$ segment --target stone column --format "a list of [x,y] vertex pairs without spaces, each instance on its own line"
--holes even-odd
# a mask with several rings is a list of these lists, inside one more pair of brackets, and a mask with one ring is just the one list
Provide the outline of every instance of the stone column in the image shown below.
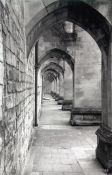
[[35,47],[35,119],[34,124],[35,122],[35,127],[38,126],[37,121],[37,99],[38,93],[37,90],[38,92],[37,88],[38,84],[38,79],[37,81],[38,77],[38,42]]
[[60,74],[59,81],[59,95],[58,104],[61,105],[63,104],[64,96],[64,75]]
[[44,79],[42,75],[42,88],[41,99],[41,103],[43,103],[44,91],[44,87],[43,89],[44,83]]
[[59,84],[59,78],[58,76],[56,80],[57,84],[57,95],[59,95],[59,89],[60,91]]
[[56,94],[56,78],[54,81],[54,91]]
[[58,101],[59,97],[59,77],[57,77],[56,80],[56,91],[55,100]]
[[77,67],[75,66],[78,66],[74,64],[73,80],[73,104],[71,112],[71,117],[70,121],[72,126],[75,125],[99,125],[101,122],[101,108],[97,108],[97,109],[93,107],[84,107],[80,106],[82,107],[76,106],[78,105],[74,102],[76,101],[77,103],[78,99],[76,94],[77,92],[75,88],[77,88],[77,83],[76,85],[77,79]]
[[55,98],[56,97],[57,89],[57,83],[55,78],[53,82],[52,85],[53,83],[52,88],[52,97]]
[[59,79],[59,93],[60,97],[64,97],[64,77],[61,73]]
[[72,108],[75,108],[75,63],[74,61],[74,65],[73,76],[73,104]]
[[62,110],[71,110],[72,108],[73,94],[73,73],[69,65],[65,62],[65,66],[64,79],[64,99],[62,107]]
[[55,89],[54,84],[54,79],[53,82],[51,84],[51,95],[53,93]]
[[[112,168],[112,34],[111,34],[109,46],[109,54],[102,52],[102,124],[99,129],[98,129],[96,133],[97,135],[97,144],[96,155],[97,159],[101,162],[106,169],[108,169]],[[107,47],[108,49],[108,45],[107,43]]]
[[41,114],[41,110],[42,96],[43,96],[42,93],[42,80],[41,71],[39,68],[38,72],[38,76],[37,80],[38,78],[37,87],[37,122],[39,125],[39,122]]

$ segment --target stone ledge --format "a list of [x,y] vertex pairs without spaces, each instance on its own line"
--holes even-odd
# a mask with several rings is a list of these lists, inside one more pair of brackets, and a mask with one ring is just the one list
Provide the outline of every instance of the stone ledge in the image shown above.
[[76,108],[72,109],[71,115],[70,122],[72,126],[77,125],[99,125],[101,122],[101,109],[99,108]]
[[72,100],[64,100],[62,106],[62,110],[65,111],[70,111],[72,108]]
[[64,100],[64,98],[63,97],[59,97],[58,101],[58,105],[62,105]]
[[87,108],[81,108],[75,107],[77,108],[72,108],[72,112],[76,114],[97,114],[101,115],[101,108],[94,108],[90,107],[92,108],[88,107],[89,108],[85,107]]

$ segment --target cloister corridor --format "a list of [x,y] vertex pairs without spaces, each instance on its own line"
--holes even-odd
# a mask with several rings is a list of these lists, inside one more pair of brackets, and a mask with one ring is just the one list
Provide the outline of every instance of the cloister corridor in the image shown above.
[[95,157],[95,150],[97,145],[95,131],[96,131],[98,127],[96,126],[86,126],[88,127],[82,126],[73,127],[69,125],[70,116],[70,112],[66,111],[62,111],[60,105],[57,105],[57,103],[50,95],[46,95],[43,102],[42,107],[42,114],[40,120],[39,126],[34,132],[34,136],[32,141],[26,166],[24,175],[101,175],[106,174],[104,170],[100,164],[98,162]]
[[0,175],[97,175],[112,174],[112,0],[0,0]]

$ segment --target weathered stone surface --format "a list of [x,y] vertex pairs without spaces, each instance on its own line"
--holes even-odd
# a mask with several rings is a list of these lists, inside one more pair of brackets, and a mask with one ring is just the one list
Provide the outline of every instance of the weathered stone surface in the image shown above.
[[[25,163],[29,142],[31,136],[33,123],[34,103],[34,54],[33,50],[29,58],[29,62],[25,57],[25,44],[24,23],[24,19],[22,15],[23,6],[23,2],[19,3],[19,1],[13,3],[10,1],[2,1],[6,3],[3,7],[0,1],[0,10],[2,16],[2,20],[0,19],[0,23],[2,21],[2,25],[0,24],[0,83],[0,120],[4,118],[3,126],[0,125],[0,173],[3,175],[21,175],[23,166]],[[3,84],[5,88],[3,92]],[[2,132],[2,127],[3,129],[3,135]],[[5,69],[4,67],[5,64]]]
[[64,100],[62,106],[62,110],[66,111],[70,111],[72,108],[72,100]]
[[101,114],[101,109],[95,108],[91,108],[87,107],[89,108],[73,108],[71,112],[71,116],[70,121],[71,125],[98,125],[100,124],[102,119]]
[[[1,0],[0,3],[0,72],[0,125],[0,171],[2,175],[21,175],[23,166],[25,164],[25,160],[27,153],[30,139],[32,131],[34,111],[34,57],[35,57],[33,49],[29,56],[29,60],[26,59],[25,50],[25,43],[24,10],[24,0],[18,1]],[[31,33],[27,36],[28,46],[29,52],[32,46],[32,45],[37,39],[42,30],[46,27],[50,27],[54,22],[59,22],[61,19],[66,20],[71,17],[77,22],[88,30],[89,29],[101,49],[108,55],[108,50],[107,44],[110,40],[109,32],[110,26],[107,25],[107,22],[103,21],[99,13],[91,8],[89,12],[86,5],[82,8],[83,12],[81,14],[77,9],[76,3],[75,6],[69,8],[54,15],[49,18],[48,20],[44,21],[44,28],[43,23],[39,23],[38,25],[34,27]],[[66,81],[66,92],[68,91],[68,95],[67,92],[65,96],[69,96],[69,99],[72,99],[73,95],[72,86],[72,81]],[[93,75],[93,72],[84,70],[84,75],[89,81]],[[39,87],[38,94],[39,103],[38,104],[38,113],[40,112],[41,100],[41,87]],[[107,19],[109,14],[106,5],[106,11],[99,7],[99,10]],[[48,12],[56,10],[57,6],[56,7],[52,5],[47,8]],[[44,9],[44,12],[39,15],[37,21],[42,17],[47,14],[46,9]],[[77,92],[78,98],[84,94],[81,90]],[[39,4],[42,4],[42,9],[48,4],[47,0],[44,6],[41,0]],[[108,106],[104,112],[111,112],[109,106]],[[53,46],[58,46],[60,40],[58,37],[58,41],[55,45],[55,42]],[[65,7],[64,0],[59,7]],[[72,76],[68,74],[68,80],[72,80]],[[66,102],[67,109],[71,103]],[[110,75],[111,70],[108,71],[106,75]],[[49,49],[52,45],[45,45]],[[84,50],[84,52],[89,54],[88,50]],[[106,148],[111,151],[110,147],[107,146]],[[96,22],[96,15],[99,15]],[[78,74],[82,75],[79,70]],[[33,14],[37,14],[35,10]],[[111,88],[108,86],[106,90]],[[109,93],[105,94],[109,97]],[[110,99],[106,99],[108,103]],[[2,87],[5,89],[2,92]],[[33,19],[32,23],[36,21]],[[35,5],[35,9],[37,10],[37,8]],[[78,80],[78,81],[80,85],[80,80]],[[109,86],[110,84],[109,80],[108,82]],[[88,102],[86,99],[86,105]],[[69,1],[66,2],[69,4]],[[39,7],[38,11],[40,11]],[[90,16],[87,14],[91,14]],[[111,115],[108,116],[111,117]]]
[[102,126],[97,130],[96,134],[97,136],[97,143],[96,156],[97,158],[106,169],[112,169],[112,153],[111,155],[112,149],[112,132],[108,129]]

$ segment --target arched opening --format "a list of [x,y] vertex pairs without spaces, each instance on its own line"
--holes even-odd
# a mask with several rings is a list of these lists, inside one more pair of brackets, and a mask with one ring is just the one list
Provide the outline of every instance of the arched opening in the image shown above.
[[[41,68],[41,71],[42,77],[46,77],[47,74],[51,74],[52,77],[52,74],[55,75],[55,78],[58,82],[59,84],[60,82],[61,77],[65,76],[64,75],[64,69],[58,64],[54,62],[50,62],[49,64]],[[56,92],[55,92],[53,92],[53,88],[52,90],[51,85],[52,87],[51,83],[52,83],[54,79],[49,79],[50,83],[49,92],[50,95],[51,91],[53,94],[52,95],[55,93],[57,99],[57,101],[59,97],[60,99],[60,93],[61,89],[60,88],[58,83],[58,87],[56,88],[58,88]],[[43,83],[43,84],[46,88],[46,83],[44,82]],[[45,92],[43,92],[43,95],[47,93]],[[54,91],[56,90],[54,88],[54,90]]]
[[[67,53],[64,51],[60,49],[55,48],[53,49],[52,49],[45,54],[45,55],[41,57],[39,62],[38,63],[38,69],[39,75],[41,71],[42,72],[42,74],[44,69],[44,73],[48,72],[48,70],[56,73],[57,70],[58,72],[57,71],[58,75],[60,71],[61,75],[59,79],[60,89],[60,94],[59,92],[57,93],[52,93],[52,94],[55,98],[56,99],[58,100],[58,104],[62,105],[63,104],[64,96],[64,88],[63,90],[64,83],[63,85],[64,81],[64,74],[65,68],[63,66],[65,60],[66,64],[68,64],[71,74],[73,74],[74,68],[74,61],[72,57]],[[34,120],[37,120],[37,113],[35,112],[36,115],[35,116],[36,119]],[[73,78],[71,80],[73,85]],[[35,110],[37,111],[37,107],[34,108],[36,108]],[[72,92],[73,91],[73,87],[70,88],[72,88]],[[72,102],[72,100],[70,104],[71,106]],[[71,93],[73,94],[73,92]]]
[[74,71],[74,59],[66,52],[60,49],[56,48],[55,48],[49,51],[43,56],[42,57],[39,62],[38,65],[39,63],[39,67],[43,65],[42,64],[50,58],[52,58],[53,61],[55,58],[58,58],[66,61],[70,66],[72,71]]
[[[106,133],[110,133],[112,126],[112,120],[111,116],[112,112],[111,105],[112,98],[111,97],[111,55],[110,51],[111,41],[111,32],[112,28],[108,21],[97,11],[90,6],[83,2],[79,1],[70,1],[68,0],[64,2],[63,1],[52,3],[51,5],[47,6],[47,14],[42,11],[40,12],[43,13],[42,18],[34,19],[30,29],[29,24],[30,24],[30,22],[26,28],[27,42],[27,56],[29,56],[29,54],[32,48],[36,43],[38,40],[40,35],[47,29],[51,27],[57,23],[61,21],[65,21],[67,20],[72,22],[80,26],[88,32],[94,39],[98,45],[101,51],[102,55],[102,110],[102,125],[98,131],[97,130],[98,139],[97,156],[98,158],[106,168],[110,168],[111,155],[110,157],[106,156],[107,152],[109,155],[109,150],[105,149],[108,145],[108,149],[109,145],[104,143],[112,143],[107,139],[110,139],[110,134],[105,136],[104,132]],[[102,143],[104,147],[104,149],[103,150],[102,148]],[[102,160],[102,157],[104,157],[104,160]]]

